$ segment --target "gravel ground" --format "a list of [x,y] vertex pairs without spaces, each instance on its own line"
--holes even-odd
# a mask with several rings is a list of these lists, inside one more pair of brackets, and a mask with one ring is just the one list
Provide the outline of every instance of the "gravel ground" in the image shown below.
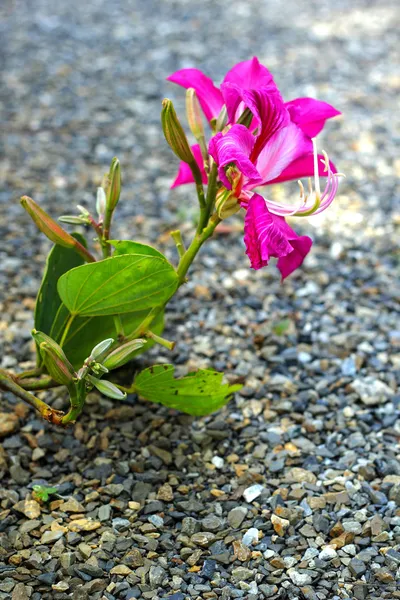
[[[300,225],[315,238],[315,248],[303,268],[281,286],[277,270],[250,271],[240,233],[218,234],[203,251],[190,280],[171,306],[167,336],[179,340],[173,358],[182,373],[203,365],[225,370],[230,380],[246,384],[227,408],[208,418],[194,419],[130,399],[122,406],[93,394],[77,425],[62,432],[37,419],[32,411],[4,394],[0,410],[0,600],[164,599],[269,598],[311,600],[400,598],[400,397],[399,260],[397,231],[400,221],[396,179],[400,171],[395,101],[400,85],[398,70],[398,6],[396,1],[248,1],[130,0],[52,3],[48,0],[16,0],[1,4],[3,135],[0,272],[0,366],[9,368],[32,363],[32,307],[49,243],[38,237],[16,200],[23,192],[31,195],[56,216],[89,202],[113,154],[122,161],[124,181],[120,234],[140,240],[151,240],[175,258],[166,232],[182,220],[188,237],[194,212],[189,190],[167,191],[177,164],[163,141],[159,124],[160,99],[180,96],[163,78],[178,68],[196,65],[219,81],[230,66],[255,54],[273,71],[286,99],[308,94],[332,102],[345,116],[326,127],[323,144],[347,178],[331,211]],[[55,485],[58,491],[43,506],[31,498],[33,484]],[[140,362],[171,360],[166,350],[155,350]],[[54,397],[54,405],[61,407],[66,398]]]

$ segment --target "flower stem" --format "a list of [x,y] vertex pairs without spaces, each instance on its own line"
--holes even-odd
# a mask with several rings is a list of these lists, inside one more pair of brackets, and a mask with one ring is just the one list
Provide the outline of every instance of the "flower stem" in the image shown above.
[[176,342],[172,342],[156,334],[149,330],[149,331],[146,332],[145,336],[150,339],[163,346],[172,351],[176,344]]
[[170,232],[170,234],[174,241],[179,255],[181,257],[183,256],[186,250],[184,244],[180,230],[175,230]]
[[26,402],[38,411],[44,419],[53,424],[61,424],[64,413],[63,413],[52,408],[47,404],[32,394],[21,387],[4,371],[0,369],[0,388],[4,390],[12,393]]
[[59,344],[61,348],[63,346],[65,342],[71,326],[75,318],[75,315],[71,314],[70,314],[64,330]]

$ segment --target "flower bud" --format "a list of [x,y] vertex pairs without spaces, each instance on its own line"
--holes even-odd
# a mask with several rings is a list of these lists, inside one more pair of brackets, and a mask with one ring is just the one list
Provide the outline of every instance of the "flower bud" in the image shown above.
[[92,350],[90,354],[90,358],[97,360],[103,353],[107,351],[114,342],[114,339],[110,338],[107,338],[101,342],[96,345]]
[[72,366],[66,358],[64,362],[47,342],[42,342],[39,347],[44,364],[50,376],[57,382],[64,385],[68,385],[74,382],[75,373]]
[[112,160],[108,177],[109,182],[107,187],[106,202],[107,208],[112,212],[115,208],[119,200],[121,187],[121,175],[120,162],[115,156]]
[[183,161],[189,164],[195,163],[195,159],[190,147],[185,133],[174,109],[172,101],[168,99],[164,99],[162,103],[161,121],[164,135],[169,145],[175,154]]
[[241,208],[238,200],[234,194],[229,190],[223,188],[217,193],[216,204],[216,211],[220,219],[225,219],[237,213]]
[[96,203],[96,210],[99,217],[102,217],[104,214],[106,206],[106,195],[104,190],[102,186],[97,188]]
[[54,243],[67,248],[73,248],[88,262],[95,262],[94,258],[86,248],[60,226],[42,209],[29,196],[23,196],[20,201],[23,207],[28,213],[39,229],[43,233]]
[[103,362],[103,366],[110,370],[120,367],[129,362],[137,350],[144,346],[147,340],[140,339],[136,339],[128,342],[116,349],[107,356]]
[[82,217],[71,215],[64,215],[58,218],[58,220],[63,223],[69,224],[84,225],[88,224],[88,219]]
[[122,400],[126,398],[126,393],[123,392],[113,384],[106,380],[101,380],[94,377],[88,374],[87,378],[102,394],[113,399]]
[[195,89],[193,88],[188,88],[186,94],[186,110],[187,118],[190,129],[196,140],[198,140],[205,137],[205,134],[201,115],[201,111],[200,106]]

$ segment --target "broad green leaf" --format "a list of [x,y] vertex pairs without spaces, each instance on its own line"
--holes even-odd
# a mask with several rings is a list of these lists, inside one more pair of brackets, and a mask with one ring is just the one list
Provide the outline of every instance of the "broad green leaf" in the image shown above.
[[121,314],[140,310],[164,304],[177,289],[178,279],[176,271],[169,262],[156,256],[137,255],[120,255],[97,262],[83,265],[67,272],[58,281],[58,291],[63,302],[72,315],[89,316],[97,316]]
[[[104,316],[100,317],[76,317],[72,324],[63,347],[65,353],[75,369],[79,369],[82,365],[83,361],[89,356],[93,347],[102,341],[107,338],[117,339],[114,320],[112,316]],[[127,337],[139,328],[151,309],[121,315],[122,324],[124,329],[124,333]],[[51,332],[51,337],[56,340],[60,341],[63,330],[70,314],[67,308],[63,304],[59,311]],[[164,314],[162,310],[152,324],[152,331],[161,336],[164,326]],[[136,356],[147,350],[154,345],[154,341],[150,340],[134,354]]]
[[153,247],[148,245],[137,242],[127,240],[117,241],[113,240],[113,241],[108,242],[113,245],[115,249],[114,256],[127,254],[134,255],[149,256],[147,257],[155,256],[164,260],[167,260],[163,254]]
[[[56,244],[50,251],[46,261],[46,265],[41,284],[37,296],[34,315],[34,328],[49,335],[54,321],[54,320],[61,304],[61,300],[58,293],[57,288],[58,279],[69,270],[76,267],[84,264],[83,258],[72,249],[63,247]],[[86,242],[84,237],[78,233],[73,233],[72,236],[76,238],[82,245],[86,247]],[[37,357],[39,366],[42,360],[38,352]]]
[[[56,244],[51,250],[47,258],[45,270],[38,293],[35,306],[34,321],[35,329],[43,332],[49,334],[55,317],[61,303],[61,300],[57,291],[57,283],[59,278],[69,270],[84,264],[83,258],[77,254],[75,250],[63,247]],[[86,247],[85,239],[78,232],[71,235]]]
[[174,379],[174,366],[169,364],[151,366],[137,375],[134,382],[134,387],[137,394],[147,400],[167,406],[195,416],[200,416],[212,413],[226,404],[232,394],[241,389],[241,385],[222,384],[223,373],[210,370],[200,370],[179,379]]

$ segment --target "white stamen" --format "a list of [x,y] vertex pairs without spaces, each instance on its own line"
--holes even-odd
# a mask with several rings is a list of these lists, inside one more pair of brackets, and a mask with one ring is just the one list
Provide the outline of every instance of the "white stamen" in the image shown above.
[[319,199],[321,194],[320,187],[319,177],[318,160],[318,155],[316,141],[314,137],[312,140],[314,152],[314,172],[315,190],[316,198]]

